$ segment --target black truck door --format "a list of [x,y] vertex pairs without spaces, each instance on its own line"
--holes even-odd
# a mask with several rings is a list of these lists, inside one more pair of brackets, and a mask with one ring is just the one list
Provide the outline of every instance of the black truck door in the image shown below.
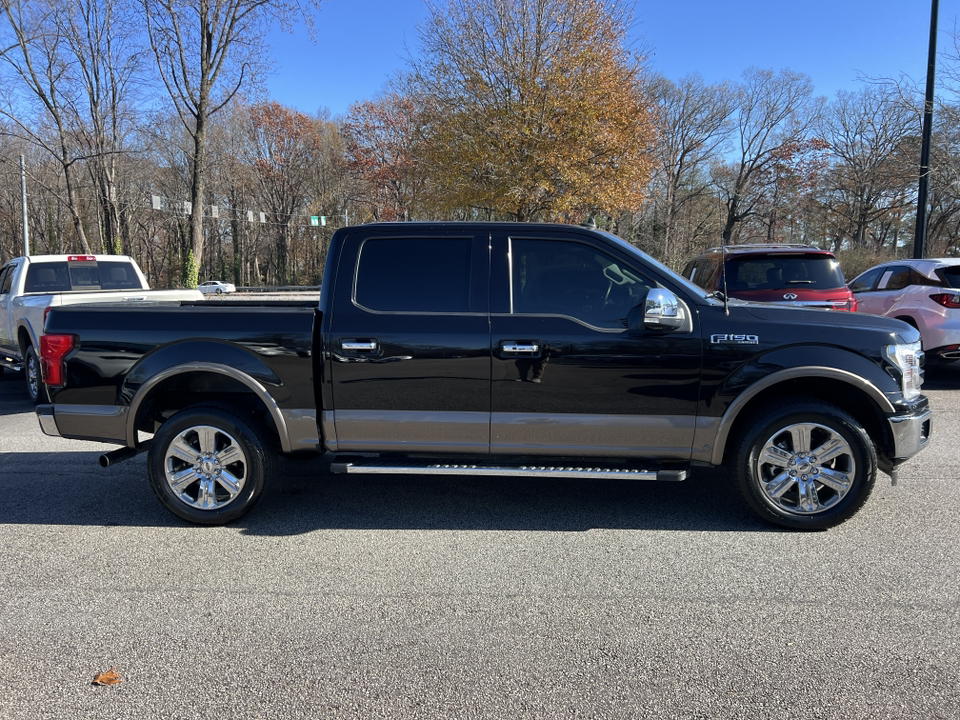
[[495,454],[525,454],[689,459],[694,435],[701,362],[699,330],[694,317],[693,332],[628,331],[626,319],[631,308],[638,304],[646,289],[657,285],[638,259],[589,237],[545,230],[531,234],[494,232],[492,244],[492,393],[491,452]]
[[454,229],[440,233],[401,234],[405,231],[372,228],[367,232],[356,232],[345,239],[337,274],[329,347],[335,433],[331,443],[339,451],[453,452],[484,454],[489,453],[490,384],[489,285],[489,234]]

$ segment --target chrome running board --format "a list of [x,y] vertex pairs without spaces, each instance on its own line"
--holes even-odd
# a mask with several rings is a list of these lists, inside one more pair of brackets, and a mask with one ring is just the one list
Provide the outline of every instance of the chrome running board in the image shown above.
[[650,470],[630,468],[617,468],[551,465],[516,465],[451,464],[432,462],[386,462],[365,460],[358,462],[335,462],[330,465],[331,472],[342,474],[405,474],[438,475],[505,476],[520,476],[550,478],[581,478],[585,479],[610,478],[637,480],[682,481],[688,477],[686,469]]

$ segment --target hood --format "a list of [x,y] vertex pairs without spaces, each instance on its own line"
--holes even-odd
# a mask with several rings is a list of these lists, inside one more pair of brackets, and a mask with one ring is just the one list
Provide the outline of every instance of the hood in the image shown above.
[[822,328],[823,332],[832,334],[838,330],[855,330],[881,332],[890,335],[890,342],[898,342],[912,343],[920,340],[919,331],[907,323],[896,319],[856,312],[841,312],[823,309],[795,307],[786,305],[755,303],[741,305],[743,311],[765,322],[773,322]]

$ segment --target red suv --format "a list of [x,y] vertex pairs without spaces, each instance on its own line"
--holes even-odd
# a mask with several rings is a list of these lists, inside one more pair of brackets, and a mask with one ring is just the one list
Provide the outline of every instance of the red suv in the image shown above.
[[795,244],[750,244],[718,247],[706,251],[689,262],[683,271],[684,276],[707,291],[722,291],[729,297],[750,301],[768,302],[851,311],[856,310],[856,300],[846,284],[837,259],[831,252],[811,246]]

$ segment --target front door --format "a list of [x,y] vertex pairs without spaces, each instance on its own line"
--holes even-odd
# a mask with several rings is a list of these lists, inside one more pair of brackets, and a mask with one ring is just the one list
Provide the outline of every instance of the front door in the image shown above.
[[335,304],[327,342],[334,408],[335,450],[354,451],[485,454],[489,452],[490,387],[489,283],[489,236],[454,230],[444,236],[377,236],[375,228],[368,234],[356,233],[345,239],[336,279]]
[[695,426],[701,364],[701,342],[695,317],[691,332],[628,331],[627,314],[656,282],[636,259],[583,237],[567,238],[561,231],[530,234],[493,235],[492,376],[491,452],[497,454],[544,454],[560,456],[652,457],[683,460],[690,457]]

